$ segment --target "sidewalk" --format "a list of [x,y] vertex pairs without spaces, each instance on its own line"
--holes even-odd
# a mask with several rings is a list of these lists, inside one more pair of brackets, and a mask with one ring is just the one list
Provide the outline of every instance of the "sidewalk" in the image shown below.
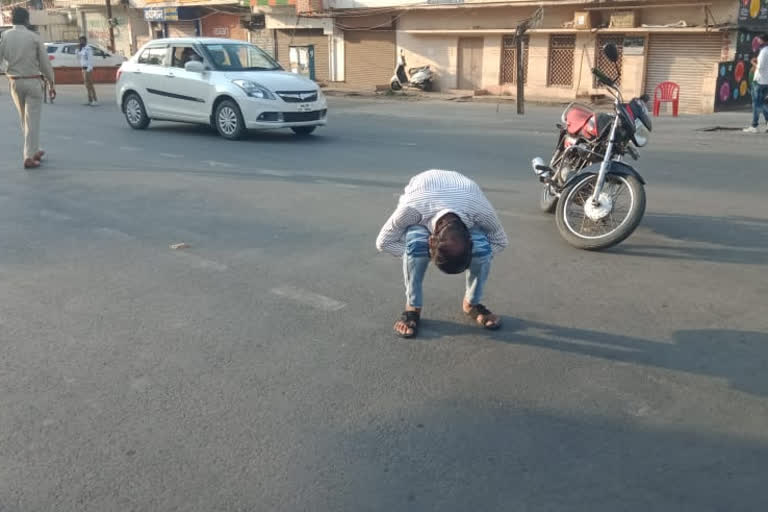
[[[425,92],[416,90],[400,91],[376,91],[369,89],[335,88],[322,88],[325,95],[331,97],[373,99],[384,101],[416,101],[489,103],[494,104],[515,105],[517,99],[513,96],[475,95],[470,91]],[[711,131],[736,131],[748,126],[751,120],[751,113],[747,110],[705,114],[681,115],[674,120],[676,126],[688,130]],[[561,101],[526,100],[526,110],[538,107],[552,107],[559,106],[564,108],[570,102]],[[579,101],[601,111],[610,109],[611,99],[594,103],[586,100]],[[662,114],[658,119],[669,120],[673,119],[670,114]]]

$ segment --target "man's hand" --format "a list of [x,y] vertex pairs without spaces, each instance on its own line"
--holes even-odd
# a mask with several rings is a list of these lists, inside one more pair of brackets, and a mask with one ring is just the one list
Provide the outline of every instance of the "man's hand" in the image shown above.
[[55,100],[57,95],[55,88],[51,87],[49,90],[49,97],[51,101]]

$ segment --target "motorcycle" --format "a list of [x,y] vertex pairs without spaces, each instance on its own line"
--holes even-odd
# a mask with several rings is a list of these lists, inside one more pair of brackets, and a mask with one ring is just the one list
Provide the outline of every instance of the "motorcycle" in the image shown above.
[[400,54],[395,72],[390,81],[390,88],[394,91],[399,91],[406,87],[411,87],[428,92],[433,89],[435,74],[428,65],[409,69],[406,75],[406,63],[404,55]]
[[609,43],[602,50],[605,55],[617,67],[617,80],[612,79],[596,67],[592,71],[598,81],[604,85],[615,99],[613,113],[598,113],[579,103],[571,103],[563,113],[558,127],[560,131],[558,143],[548,166],[541,157],[532,161],[533,170],[541,182],[540,208],[547,213],[556,212],[556,225],[563,238],[573,246],[588,250],[600,250],[616,245],[630,236],[641,222],[646,207],[645,181],[633,167],[623,161],[628,154],[634,161],[640,157],[637,148],[646,146],[652,129],[652,124],[647,105],[648,97],[644,95],[625,103],[616,82],[620,76],[618,47]]

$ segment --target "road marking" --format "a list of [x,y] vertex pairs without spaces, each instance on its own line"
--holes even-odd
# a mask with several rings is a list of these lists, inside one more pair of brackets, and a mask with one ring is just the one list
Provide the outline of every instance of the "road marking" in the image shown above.
[[55,135],[55,138],[63,140],[72,140],[73,138],[72,136],[62,135]]
[[344,308],[347,304],[326,296],[320,295],[307,290],[292,286],[276,287],[269,291],[275,295],[291,300],[300,304],[327,311],[338,311]]
[[106,227],[102,227],[94,229],[94,233],[98,235],[106,237],[111,239],[124,240],[135,240],[135,237],[129,234],[119,230]]
[[91,145],[103,145],[105,144],[101,141],[93,140],[88,140],[87,139],[86,144]]
[[141,148],[133,146],[120,146],[119,149],[123,151],[140,151],[141,149]]
[[360,188],[359,185],[343,183],[338,183],[331,181],[323,179],[317,179],[314,183],[320,184],[324,184],[333,185],[341,188],[356,189]]
[[39,213],[40,217],[50,219],[62,221],[69,221],[74,219],[66,214],[46,209],[42,209]]
[[168,158],[172,158],[174,159],[178,158],[182,158],[182,155],[175,154],[171,153],[160,153],[159,155],[162,157]]
[[208,161],[203,161],[203,163],[207,163],[211,168],[215,167],[232,168],[235,166],[234,165],[224,162],[214,161],[210,160]]
[[202,257],[195,254],[186,252],[175,251],[173,253],[179,257],[187,259],[189,263],[196,268],[209,269],[221,272],[225,271],[228,269],[227,265],[211,260]]
[[286,177],[292,176],[295,174],[294,173],[286,171],[272,170],[261,170],[260,169],[259,174],[271,176]]

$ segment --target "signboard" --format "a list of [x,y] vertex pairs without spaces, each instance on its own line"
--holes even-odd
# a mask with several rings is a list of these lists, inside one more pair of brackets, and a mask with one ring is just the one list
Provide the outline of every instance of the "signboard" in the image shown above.
[[144,20],[149,21],[161,22],[164,21],[179,21],[178,8],[174,7],[153,7],[153,8],[144,8]]
[[751,104],[751,86],[755,72],[750,60],[755,56],[759,46],[755,39],[758,33],[741,29],[738,34],[735,61],[721,62],[718,69],[717,87],[715,93],[715,106],[717,111],[742,108]]
[[227,27],[214,27],[212,31],[213,36],[216,37],[228,37],[229,33],[229,28]]
[[739,0],[739,15],[738,22],[740,26],[747,27],[768,29],[768,0]]
[[251,7],[262,6],[283,6],[296,5],[296,0],[250,0]]

